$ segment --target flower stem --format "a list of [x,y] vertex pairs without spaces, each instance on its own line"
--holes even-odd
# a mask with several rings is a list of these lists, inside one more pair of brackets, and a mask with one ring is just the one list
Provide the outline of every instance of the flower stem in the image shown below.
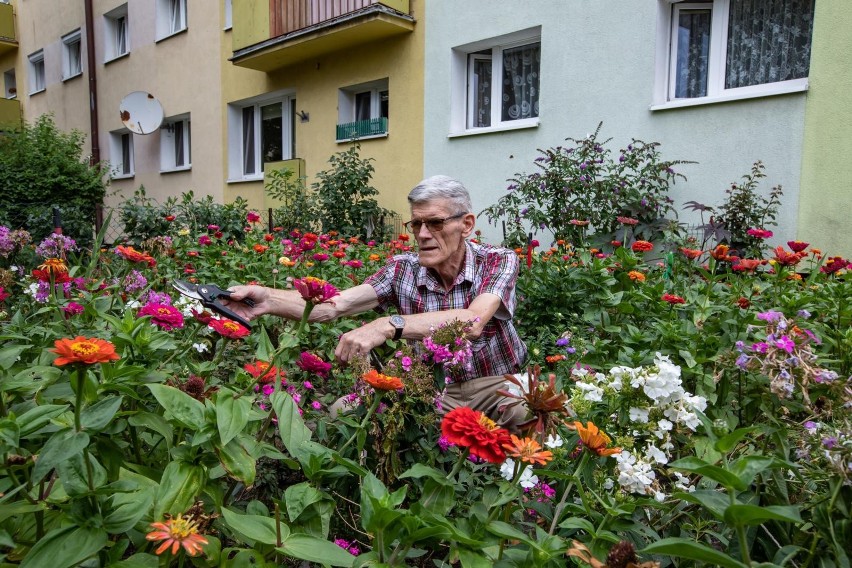
[[308,321],[309,316],[314,306],[313,302],[305,300],[305,307],[297,331],[297,337],[301,337],[304,331],[306,325]]
[[469,455],[469,448],[465,447],[462,451],[460,455],[459,459],[454,466],[448,477],[450,479],[454,479],[458,474],[462,466],[467,459]]
[[76,395],[74,411],[75,430],[79,433],[82,429],[81,424],[81,410],[83,401],[85,374],[85,367],[78,365],[76,371]]
[[337,452],[342,454],[342,453],[355,439],[357,436],[359,431],[366,428],[370,419],[377,409],[381,400],[381,390],[375,390],[374,397],[372,403],[367,413],[361,423],[349,439]]
[[548,534],[553,535],[562,512],[564,510],[567,498],[575,483],[579,483],[578,473],[585,467],[590,452],[584,449],[582,457],[578,465],[575,469],[572,475],[571,482],[566,487],[559,502],[554,510],[554,514]]

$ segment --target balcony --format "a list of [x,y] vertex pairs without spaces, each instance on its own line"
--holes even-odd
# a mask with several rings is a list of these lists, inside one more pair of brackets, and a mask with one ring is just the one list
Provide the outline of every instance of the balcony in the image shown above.
[[388,132],[388,117],[382,117],[341,124],[336,125],[336,141],[340,142],[349,140],[383,136],[386,136]]
[[18,49],[18,44],[15,29],[14,13],[11,4],[0,3],[0,55]]
[[0,98],[0,131],[19,128],[22,123],[21,109],[20,102],[16,99],[10,99]]
[[233,56],[230,60],[237,66],[268,72],[334,52],[412,32],[416,21],[410,15],[410,1],[406,0],[259,0],[255,2],[234,3],[233,24]]

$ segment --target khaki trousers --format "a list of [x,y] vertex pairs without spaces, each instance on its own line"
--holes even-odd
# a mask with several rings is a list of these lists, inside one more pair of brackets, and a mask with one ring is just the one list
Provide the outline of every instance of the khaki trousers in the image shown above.
[[467,381],[449,384],[444,391],[440,413],[444,414],[460,406],[468,406],[474,410],[481,411],[500,426],[507,429],[513,433],[518,433],[517,426],[529,419],[526,407],[521,400],[500,395],[496,391],[501,388],[506,389],[511,385],[503,376],[487,376]]

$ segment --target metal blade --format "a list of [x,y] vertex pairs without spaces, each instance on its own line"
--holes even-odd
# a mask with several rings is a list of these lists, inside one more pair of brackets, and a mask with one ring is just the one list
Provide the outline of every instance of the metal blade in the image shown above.
[[172,282],[172,286],[183,295],[203,302],[202,296],[198,293],[197,289],[197,285],[178,279],[174,279]]

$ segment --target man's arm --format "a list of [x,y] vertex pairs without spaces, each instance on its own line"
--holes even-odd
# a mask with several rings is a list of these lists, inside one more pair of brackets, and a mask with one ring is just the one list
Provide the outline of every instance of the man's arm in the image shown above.
[[[225,300],[228,306],[239,315],[250,320],[261,315],[270,314],[293,320],[300,320],[304,312],[305,302],[298,291],[290,289],[286,290],[275,289],[254,285],[248,286],[235,286],[230,289],[232,293],[229,299]],[[310,322],[321,322],[330,321],[340,317],[364,312],[378,306],[378,299],[371,285],[360,285],[342,291],[329,302],[318,304],[313,308],[309,318]],[[254,307],[250,307],[240,301],[248,297],[254,301]]]

